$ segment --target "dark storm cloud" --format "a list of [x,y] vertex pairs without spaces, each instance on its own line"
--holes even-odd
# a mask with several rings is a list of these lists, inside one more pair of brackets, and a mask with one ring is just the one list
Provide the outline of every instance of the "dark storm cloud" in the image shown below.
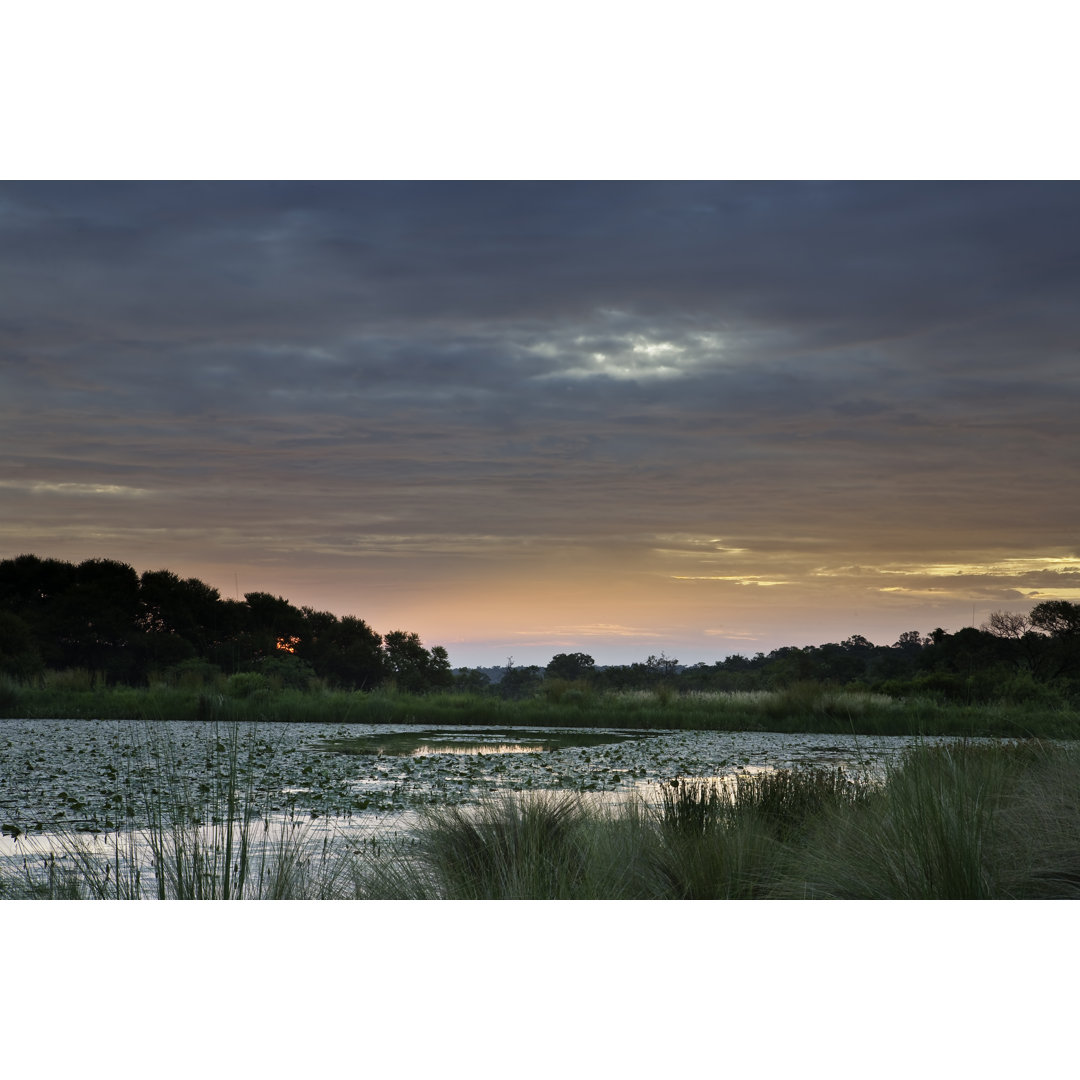
[[[254,330],[248,319],[333,336],[360,328],[432,321],[460,327],[497,320],[586,321],[603,308],[633,312],[642,317],[792,327],[828,343],[901,337],[994,311],[999,315],[1068,301],[1080,283],[1076,253],[1077,203],[1074,185],[756,184],[229,184],[6,185],[3,195],[4,252],[17,298],[35,294],[55,318],[152,315],[155,333],[228,329],[241,336]],[[35,288],[46,282],[69,290],[59,311]],[[17,327],[27,317],[25,304],[13,305],[9,317]]]

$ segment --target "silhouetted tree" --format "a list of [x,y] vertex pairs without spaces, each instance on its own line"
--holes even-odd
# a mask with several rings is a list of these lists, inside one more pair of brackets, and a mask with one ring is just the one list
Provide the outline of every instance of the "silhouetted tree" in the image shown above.
[[446,649],[436,645],[430,652],[425,649],[416,633],[401,631],[393,631],[384,636],[383,645],[387,666],[399,688],[410,692],[421,692],[450,686],[453,678]]
[[28,679],[41,673],[44,667],[42,657],[28,625],[23,619],[9,611],[0,610],[0,673],[20,679]]
[[1061,600],[1039,602],[1032,610],[1029,617],[1031,625],[1055,637],[1080,635],[1080,605]]
[[303,608],[304,621],[296,648],[296,655],[310,662],[316,671],[339,685],[359,689],[370,689],[376,687],[386,678],[389,671],[382,638],[362,620],[353,616],[345,616],[340,619],[328,612],[317,612],[309,608]]
[[491,678],[486,672],[479,668],[473,669],[461,669],[454,674],[454,684],[455,688],[465,692],[480,693],[490,688]]
[[138,578],[133,568],[126,564],[108,559],[89,559],[76,566],[73,585],[60,598],[61,643],[65,667],[81,667],[104,674],[110,682],[141,675],[141,630],[138,624],[139,611]]
[[565,679],[573,681],[589,678],[595,671],[595,661],[592,656],[581,652],[576,652],[570,654],[562,653],[555,655],[547,665],[545,671],[548,677]]
[[994,611],[980,629],[1002,638],[1019,640],[1030,629],[1032,624],[1029,616],[1020,613],[1001,611]]

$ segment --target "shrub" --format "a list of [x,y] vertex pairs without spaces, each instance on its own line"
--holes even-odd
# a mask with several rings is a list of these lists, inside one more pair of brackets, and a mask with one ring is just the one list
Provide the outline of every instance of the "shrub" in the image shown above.
[[258,693],[269,691],[270,685],[265,676],[256,672],[240,672],[228,677],[225,686],[225,692],[230,697],[241,699],[249,698]]

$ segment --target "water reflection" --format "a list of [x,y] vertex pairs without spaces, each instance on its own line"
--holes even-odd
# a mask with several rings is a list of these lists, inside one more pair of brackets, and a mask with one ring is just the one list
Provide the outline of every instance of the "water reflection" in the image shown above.
[[383,733],[350,738],[330,738],[311,744],[312,749],[334,754],[414,757],[426,757],[441,754],[464,756],[507,754],[533,754],[545,751],[603,746],[650,737],[647,732],[559,730],[525,731],[518,729],[487,729],[465,737],[459,732],[450,734],[433,729],[419,731]]
[[437,754],[446,754],[464,756],[472,755],[538,753],[546,749],[542,744],[499,743],[495,744],[475,743],[431,745],[426,742],[412,749],[408,756],[421,757]]

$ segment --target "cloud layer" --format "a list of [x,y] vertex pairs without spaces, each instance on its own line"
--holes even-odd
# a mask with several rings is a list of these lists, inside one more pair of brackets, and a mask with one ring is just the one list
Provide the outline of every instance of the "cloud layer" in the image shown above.
[[0,550],[82,558],[100,554],[208,578],[224,592],[261,588],[448,644],[455,663],[493,662],[531,639],[538,659],[578,646],[604,662],[665,648],[691,660],[860,632],[882,641],[904,629],[959,625],[994,608],[1079,595],[1076,417],[1080,403],[1080,189],[1074,184],[367,184],[0,184]]

